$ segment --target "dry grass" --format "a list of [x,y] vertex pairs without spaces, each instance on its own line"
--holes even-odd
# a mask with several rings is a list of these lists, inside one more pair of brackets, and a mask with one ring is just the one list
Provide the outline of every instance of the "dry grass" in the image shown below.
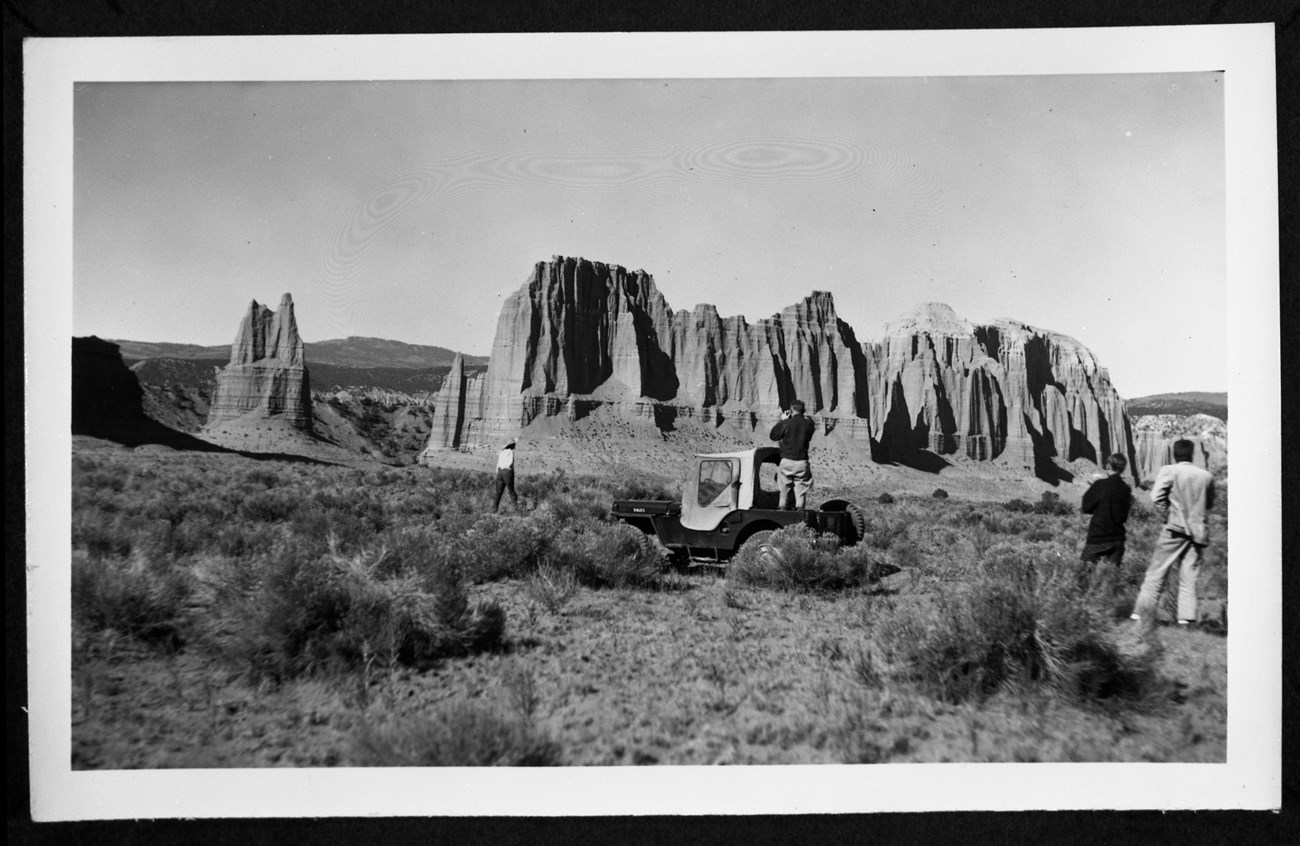
[[[572,477],[560,472],[520,482],[523,510],[491,516],[488,474],[422,469],[372,470],[260,462],[234,457],[119,453],[75,458],[73,486],[73,765],[78,768],[238,766],[800,763],[972,760],[1224,760],[1226,639],[1206,631],[1158,630],[1153,641],[1135,639],[1124,624],[1157,526],[1145,509],[1134,509],[1128,557],[1118,574],[1098,574],[1076,562],[1086,523],[1065,501],[1010,506],[898,494],[888,504],[867,490],[851,498],[869,506],[866,542],[848,550],[801,530],[781,532],[784,564],[742,561],[728,573],[664,573],[656,550],[599,511],[617,496],[652,494],[657,484]],[[1203,617],[1213,623],[1226,603],[1226,550],[1212,545],[1201,574]],[[1225,510],[1215,509],[1215,536],[1226,537]]]

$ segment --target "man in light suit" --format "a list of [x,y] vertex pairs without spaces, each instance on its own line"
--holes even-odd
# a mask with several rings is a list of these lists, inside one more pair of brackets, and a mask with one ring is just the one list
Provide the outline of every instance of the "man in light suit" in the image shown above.
[[495,487],[494,513],[498,512],[503,494],[508,491],[514,506],[518,509],[518,497],[515,490],[515,454],[516,442],[511,439],[498,454]]
[[1173,455],[1176,463],[1161,468],[1151,492],[1151,499],[1165,516],[1165,522],[1152,554],[1152,558],[1134,608],[1133,618],[1146,627],[1154,626],[1158,599],[1173,565],[1180,565],[1177,610],[1178,623],[1185,626],[1195,623],[1197,615],[1196,579],[1202,550],[1209,543],[1208,514],[1214,503],[1213,477],[1209,472],[1192,464],[1194,444],[1185,438],[1174,442]]

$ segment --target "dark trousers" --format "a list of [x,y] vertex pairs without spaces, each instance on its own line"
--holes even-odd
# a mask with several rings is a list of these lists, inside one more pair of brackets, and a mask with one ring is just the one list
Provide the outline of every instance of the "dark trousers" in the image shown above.
[[510,469],[498,469],[495,481],[495,491],[494,512],[498,511],[501,500],[504,492],[508,490],[512,501],[517,508],[518,500],[514,485],[514,472],[512,468]]
[[1078,579],[1080,588],[1086,590],[1111,584],[1118,578],[1125,552],[1125,542],[1121,540],[1086,544],[1081,553],[1081,560],[1084,566],[1079,569]]
[[1086,544],[1081,553],[1081,560],[1086,563],[1109,563],[1117,568],[1121,565],[1125,552],[1125,541],[1115,541]]

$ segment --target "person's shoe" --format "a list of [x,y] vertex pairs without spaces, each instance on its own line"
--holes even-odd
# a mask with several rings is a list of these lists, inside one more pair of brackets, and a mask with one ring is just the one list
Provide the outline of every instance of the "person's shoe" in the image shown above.
[[1177,622],[1180,627],[1192,627],[1196,624],[1194,621],[1185,619],[1179,619]]
[[1130,619],[1134,621],[1140,621],[1140,617],[1137,613],[1133,613],[1130,615]]

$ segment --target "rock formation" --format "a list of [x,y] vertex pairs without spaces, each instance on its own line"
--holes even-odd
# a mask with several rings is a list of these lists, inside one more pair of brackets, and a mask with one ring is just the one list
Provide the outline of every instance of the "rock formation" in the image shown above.
[[928,304],[889,326],[884,340],[860,345],[852,328],[837,316],[831,294],[819,291],[769,318],[750,323],[740,316],[722,317],[711,304],[673,312],[647,273],[578,258],[554,256],[550,262],[538,262],[526,284],[503,303],[487,371],[480,380],[468,379],[455,368],[439,396],[428,452],[504,442],[543,418],[580,419],[599,407],[614,406],[625,419],[649,423],[662,434],[685,419],[765,441],[766,430],[793,398],[803,399],[823,435],[870,449],[876,460],[908,462],[919,455],[1009,462],[1044,473],[1045,464],[1083,459],[1096,462],[1115,450],[1132,456],[1131,437],[1123,403],[1091,353],[1074,339],[1005,319],[980,327],[957,316],[946,305]]
[[93,337],[72,338],[71,385],[71,427],[73,435],[84,435],[113,441],[131,447],[159,444],[176,449],[211,451],[217,448],[147,416],[145,393],[135,373],[126,366],[120,354],[119,345]]
[[1223,469],[1227,467],[1227,424],[1215,417],[1203,414],[1187,415],[1174,415],[1163,414],[1137,416],[1132,423],[1137,464],[1135,473],[1140,480],[1153,481],[1162,465],[1173,463],[1173,443],[1179,439],[1188,439],[1195,445],[1193,463],[1212,471]]
[[453,423],[437,426],[430,447],[444,448],[471,442],[498,442],[513,436],[539,416],[565,415],[577,419],[599,404],[628,404],[631,414],[662,420],[682,415],[703,419],[710,410],[717,422],[738,415],[751,429],[758,417],[775,419],[781,408],[796,396],[804,398],[811,410],[833,417],[859,418],[858,403],[864,401],[866,386],[859,381],[862,355],[850,328],[836,318],[830,294],[817,293],[778,315],[750,325],[741,317],[720,318],[713,305],[673,313],[647,273],[580,259],[556,257],[537,264],[527,284],[503,303],[489,366],[481,382],[449,379],[444,406],[464,401],[466,419],[454,439],[442,433],[458,431]]
[[429,443],[443,449],[456,449],[461,447],[466,423],[465,410],[465,378],[463,356],[457,352],[442,389],[436,396],[433,405],[433,416]]
[[303,354],[304,346],[298,332],[291,295],[287,293],[282,297],[278,310],[274,312],[253,300],[240,323],[231,350],[230,364],[219,373],[208,417],[209,427],[248,416],[282,418],[298,429],[310,432],[312,425],[309,376]]
[[1082,458],[1098,464],[1113,451],[1131,455],[1131,438],[1121,399],[1090,351],[1073,338],[1005,319],[976,327],[942,304],[923,304],[911,315],[888,325],[884,341],[867,345],[872,433],[886,457],[919,450],[985,460],[999,457],[1029,467],[1049,458],[1071,461]]
[[121,358],[119,345],[92,336],[72,339],[72,398],[71,415],[72,433],[102,436],[107,432],[138,427],[144,423],[145,417],[142,409],[143,391],[136,377],[126,366]]

